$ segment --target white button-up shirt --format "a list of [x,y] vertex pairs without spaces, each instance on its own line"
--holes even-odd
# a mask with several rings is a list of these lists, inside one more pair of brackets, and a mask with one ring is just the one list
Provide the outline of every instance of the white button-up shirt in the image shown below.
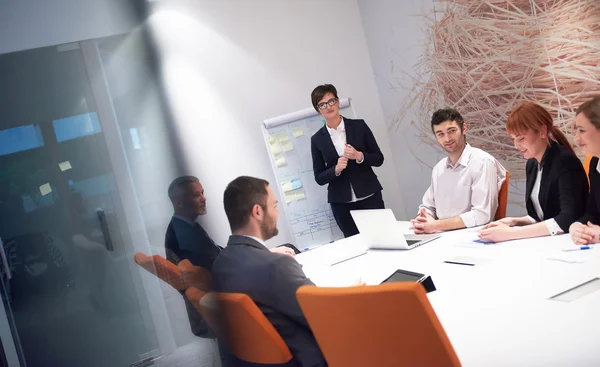
[[493,220],[498,206],[498,194],[502,185],[506,178],[506,169],[492,156],[479,148],[474,148],[467,144],[456,165],[452,166],[447,157],[443,159],[433,168],[431,184],[423,197],[423,203],[419,208],[424,208],[434,219],[445,219],[460,216],[466,227],[473,227],[486,224]]
[[[337,128],[333,129],[326,125],[327,130],[329,133],[333,144],[339,157],[343,157],[345,148],[347,143],[346,137],[345,126],[343,116],[340,123]],[[365,197],[357,198],[351,184],[351,201],[349,202],[354,202],[358,201],[363,200],[373,195],[373,194],[369,195]],[[362,163],[362,161],[357,161],[358,165]]]

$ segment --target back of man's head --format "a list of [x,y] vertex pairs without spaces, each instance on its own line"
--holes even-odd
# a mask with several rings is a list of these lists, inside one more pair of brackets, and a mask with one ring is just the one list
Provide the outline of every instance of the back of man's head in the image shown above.
[[234,233],[247,226],[251,215],[252,210],[255,205],[260,205],[265,211],[268,193],[267,189],[268,185],[267,181],[262,179],[246,176],[240,176],[231,182],[224,191],[224,207],[232,232]]
[[435,126],[439,125],[447,121],[455,121],[458,125],[462,132],[463,129],[464,121],[461,115],[457,110],[450,108],[443,108],[445,109],[440,109],[434,112],[431,120],[431,124],[432,132],[436,133],[435,132]]

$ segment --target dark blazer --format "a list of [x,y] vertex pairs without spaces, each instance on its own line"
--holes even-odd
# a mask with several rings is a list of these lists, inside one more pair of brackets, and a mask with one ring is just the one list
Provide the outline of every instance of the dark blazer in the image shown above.
[[589,169],[590,190],[585,215],[577,221],[585,224],[589,221],[596,225],[600,225],[600,174],[597,170],[599,159],[598,157],[593,157],[590,162]]
[[168,259],[175,264],[184,259],[188,259],[193,265],[202,267],[211,271],[214,261],[222,248],[214,243],[205,230],[197,223],[192,224],[173,216],[165,234],[165,246]]
[[372,168],[381,166],[384,161],[384,157],[371,130],[363,120],[356,120],[344,118],[346,142],[364,154],[364,160],[360,165],[353,160],[349,161],[346,169],[342,171],[340,176],[335,176],[335,168],[339,157],[326,126],[324,126],[311,137],[311,149],[314,173],[316,182],[320,185],[328,184],[328,203],[343,203],[351,201],[351,184],[357,197],[365,197],[383,189]]
[[[215,244],[202,227],[197,223],[192,224],[173,216],[167,228],[165,236],[165,246],[167,258],[169,261],[176,265],[182,260],[187,259],[194,265],[202,267],[210,271],[217,256],[220,252],[222,248]],[[210,338],[214,337],[212,332],[199,313],[184,294],[184,292],[180,292],[183,296],[192,333],[197,336]]]
[[258,306],[279,333],[288,346],[292,354],[294,362],[300,367],[311,367],[326,366],[325,360],[304,316],[296,297],[296,290],[303,285],[314,285],[303,272],[300,264],[292,257],[285,255],[273,253],[260,243],[248,237],[232,235],[225,249],[218,256],[213,267],[213,287],[217,292],[240,293],[247,294]]
[[[565,148],[554,141],[546,151],[542,159],[541,164],[543,170],[540,185],[539,200],[545,219],[554,218],[560,228],[567,233],[571,224],[581,217],[584,213],[589,186],[585,171],[579,158]],[[528,215],[541,222],[534,208],[530,197],[538,172],[538,164],[535,158],[527,160],[526,169],[526,203]]]

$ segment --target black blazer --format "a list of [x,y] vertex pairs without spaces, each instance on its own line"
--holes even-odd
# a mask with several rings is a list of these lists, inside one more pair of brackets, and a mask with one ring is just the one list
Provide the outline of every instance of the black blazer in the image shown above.
[[[200,266],[210,271],[217,256],[222,248],[215,244],[213,241],[198,223],[191,224],[173,216],[167,228],[165,236],[165,246],[167,259],[174,264],[177,265],[181,260],[188,259],[193,265]],[[180,292],[183,297],[192,333],[199,337],[211,338],[215,336],[194,306],[184,294],[184,292]]]
[[188,259],[193,265],[203,267],[211,272],[213,263],[222,248],[214,243],[205,230],[197,223],[191,224],[173,216],[165,234],[165,244],[167,259],[175,264],[184,259]]
[[[584,169],[580,159],[566,148],[554,142],[550,146],[544,154],[541,164],[543,171],[540,185],[539,200],[545,219],[554,218],[560,228],[567,233],[571,224],[584,214],[589,185]],[[534,208],[530,197],[538,172],[538,165],[536,159],[532,158],[527,161],[526,168],[526,203],[528,215],[541,222]]]
[[213,266],[212,278],[214,290],[219,292],[240,293],[247,294],[257,305],[276,329],[288,346],[292,354],[294,362],[300,367],[308,366],[313,367],[319,367],[327,365],[305,317],[296,298],[296,290],[303,285],[314,285],[303,272],[300,264],[292,257],[285,255],[273,253],[260,243],[248,237],[232,235],[225,249],[218,256]]
[[314,173],[316,182],[320,185],[328,184],[328,203],[343,203],[351,201],[351,184],[357,197],[365,197],[383,189],[371,166],[380,167],[384,161],[384,157],[371,130],[363,120],[359,119],[355,120],[344,118],[346,142],[364,154],[364,160],[360,165],[353,160],[349,161],[347,168],[343,170],[340,176],[335,176],[335,168],[339,157],[326,126],[324,126],[311,137],[311,149]]
[[589,221],[596,225],[600,225],[600,174],[597,170],[599,159],[598,157],[593,157],[590,162],[589,169],[590,190],[585,215],[577,221],[585,224]]

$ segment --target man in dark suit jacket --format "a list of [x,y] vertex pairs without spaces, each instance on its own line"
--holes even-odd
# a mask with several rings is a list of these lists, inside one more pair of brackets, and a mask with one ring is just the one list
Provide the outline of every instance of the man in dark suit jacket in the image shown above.
[[312,367],[327,366],[325,361],[296,298],[296,292],[299,287],[313,284],[304,274],[299,264],[291,257],[269,251],[264,242],[278,234],[277,221],[279,214],[276,196],[266,181],[250,177],[239,177],[228,185],[224,194],[224,205],[233,235],[230,237],[227,247],[219,254],[213,266],[213,286],[216,291],[247,294],[259,307],[287,344],[293,356],[293,362],[300,367]]
[[[208,234],[196,220],[201,215],[207,214],[206,201],[203,187],[197,178],[193,176],[182,176],[177,178],[169,185],[168,194],[173,206],[174,214],[167,228],[165,236],[165,246],[167,259],[176,265],[182,260],[187,259],[194,265],[202,267],[208,270],[212,270],[213,263],[222,248],[214,243]],[[185,296],[184,299],[192,333],[200,337],[211,337],[212,335],[206,323],[196,309]]]
[[364,120],[343,118],[339,113],[339,101],[335,87],[330,84],[317,86],[310,96],[315,110],[325,118],[326,124],[311,137],[311,149],[315,179],[319,185],[328,185],[328,198],[335,220],[346,237],[358,234],[358,230],[350,214],[350,210],[371,209],[384,209],[384,204],[381,193],[382,187],[371,167],[380,167],[383,163],[384,157],[372,132]]
[[[206,200],[203,187],[198,178],[193,176],[182,176],[175,179],[169,186],[168,194],[173,206],[174,214],[167,228],[165,236],[165,246],[167,259],[176,265],[182,260],[187,259],[194,265],[212,271],[213,263],[223,248],[215,243],[209,235],[197,221],[198,217],[207,213]],[[184,297],[191,328],[194,335],[202,337],[211,336],[208,327],[194,306]],[[295,251],[287,247],[279,247],[271,251],[293,256]]]

